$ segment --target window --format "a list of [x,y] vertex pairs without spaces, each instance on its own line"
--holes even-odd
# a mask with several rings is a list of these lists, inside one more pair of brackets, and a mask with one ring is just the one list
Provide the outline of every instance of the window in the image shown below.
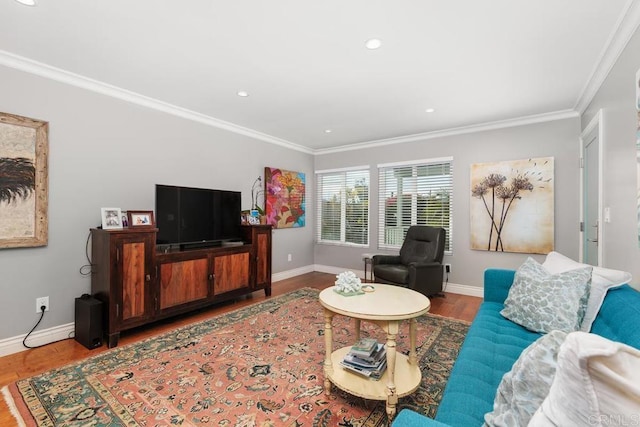
[[331,243],[362,246],[368,246],[369,242],[369,166],[361,166],[356,168],[322,171],[316,171],[317,191],[317,214],[316,241],[322,243]]
[[452,208],[453,158],[440,158],[428,160],[378,165],[379,175],[379,225],[378,247],[391,249],[400,248],[410,225],[426,225],[445,228],[446,232],[445,252],[450,254],[452,250]]

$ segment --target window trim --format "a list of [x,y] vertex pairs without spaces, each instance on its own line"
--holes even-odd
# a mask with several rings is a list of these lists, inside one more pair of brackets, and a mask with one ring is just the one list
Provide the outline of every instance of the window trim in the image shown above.
[[[377,164],[378,176],[378,192],[377,196],[378,210],[378,223],[377,248],[384,250],[399,250],[402,244],[394,245],[384,243],[386,226],[385,223],[385,203],[384,192],[387,190],[386,185],[381,178],[383,171],[398,168],[405,167],[426,166],[445,163],[449,163],[451,180],[449,194],[449,222],[447,232],[447,238],[449,249],[445,248],[445,255],[453,255],[453,235],[454,193],[453,189],[454,185],[454,160],[453,156],[435,158],[386,163]],[[412,200],[414,195],[412,193]]]
[[[314,234],[314,239],[316,244],[350,247],[366,248],[370,247],[371,241],[371,169],[370,165],[361,165],[341,168],[337,168],[318,170],[313,171],[316,177],[316,230]],[[362,244],[346,242],[346,230],[344,226],[341,227],[340,237],[340,241],[332,240],[321,240],[322,230],[322,196],[319,190],[321,183],[320,175],[337,174],[342,173],[345,179],[348,172],[366,172],[368,181],[367,198],[367,244]],[[341,224],[346,224],[346,194],[341,191]],[[346,186],[343,182],[343,188]]]

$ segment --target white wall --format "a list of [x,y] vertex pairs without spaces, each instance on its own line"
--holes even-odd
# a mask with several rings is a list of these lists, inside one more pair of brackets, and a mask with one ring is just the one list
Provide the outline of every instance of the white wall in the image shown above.
[[[444,262],[452,264],[451,283],[478,287],[482,287],[483,271],[488,267],[507,268],[517,268],[529,254],[501,253],[471,250],[469,237],[470,165],[476,163],[523,159],[534,157],[555,157],[555,250],[576,259],[578,255],[579,181],[579,121],[577,117],[535,124],[492,130],[358,150],[320,155],[315,156],[315,169],[319,170],[369,164],[371,180],[370,223],[370,248],[353,248],[315,244],[315,261],[317,265],[337,266],[346,269],[363,269],[361,254],[365,252],[377,252],[378,212],[377,191],[377,164],[410,160],[453,156],[454,177],[453,192],[453,256],[445,256]],[[534,255],[540,262],[544,256]]]
[[604,194],[603,207],[610,207],[612,222],[603,224],[604,230],[603,266],[630,271],[633,276],[632,282],[637,288],[640,281],[640,252],[638,238],[637,184],[636,133],[638,126],[638,114],[636,108],[636,73],[640,68],[640,32],[636,31],[582,117],[583,129],[599,110],[603,110],[603,140],[605,152],[604,161]]
[[[26,334],[37,321],[35,298],[50,296],[50,307],[39,330],[73,322],[75,298],[90,291],[90,278],[79,273],[80,266],[86,265],[85,246],[90,228],[100,225],[100,207],[149,210],[154,209],[154,184],[159,183],[243,191],[243,208],[250,208],[250,188],[257,176],[262,175],[265,166],[301,171],[312,177],[313,160],[311,155],[208,126],[43,78],[0,66],[0,111],[49,121],[49,244],[44,248],[0,249],[0,340]],[[291,230],[275,230],[273,238],[273,273],[313,265],[312,226]],[[313,211],[307,215],[308,224],[313,224]],[[294,254],[292,263],[285,260],[288,253]]]

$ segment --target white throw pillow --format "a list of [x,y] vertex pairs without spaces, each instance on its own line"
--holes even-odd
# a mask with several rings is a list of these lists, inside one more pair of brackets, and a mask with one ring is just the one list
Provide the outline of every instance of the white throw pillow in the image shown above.
[[[592,276],[591,287],[583,321],[579,330],[589,332],[609,289],[617,287],[630,282],[633,276],[628,272],[598,267],[593,267]],[[562,273],[589,266],[573,260],[557,252],[550,252],[542,264],[549,273],[554,274]]]
[[598,335],[581,332],[575,332],[568,335],[561,347],[558,356],[556,373],[548,395],[527,425],[531,427],[548,426],[561,426],[566,427],[616,425],[624,426],[637,425],[640,421],[640,351],[624,344],[611,341]]
[[525,426],[530,420],[548,394],[555,374],[559,349],[567,336],[566,332],[556,330],[542,336],[524,350],[513,365],[511,370],[504,375],[497,390],[492,411],[484,416],[484,426],[495,427],[502,427]]

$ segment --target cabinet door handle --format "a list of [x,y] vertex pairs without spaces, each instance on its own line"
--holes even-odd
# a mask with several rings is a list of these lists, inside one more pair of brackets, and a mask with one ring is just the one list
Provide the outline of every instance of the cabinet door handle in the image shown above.
[[215,276],[214,274],[210,274],[208,278],[209,278],[210,281],[214,280]]
[[146,274],[145,278],[147,282],[150,282],[151,281],[151,277],[150,274]]

